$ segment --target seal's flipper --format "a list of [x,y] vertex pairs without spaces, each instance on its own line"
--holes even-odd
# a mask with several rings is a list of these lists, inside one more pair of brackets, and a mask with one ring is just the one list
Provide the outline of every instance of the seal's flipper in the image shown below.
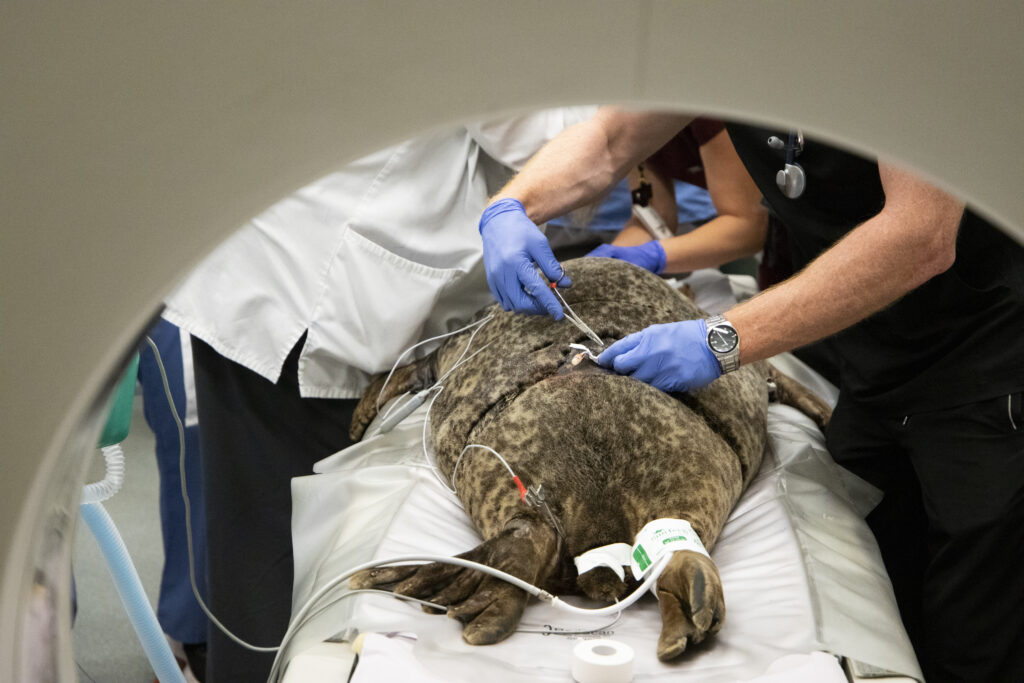
[[830,406],[816,394],[797,381],[768,364],[768,380],[775,384],[775,394],[770,400],[796,408],[812,419],[824,433],[831,416],[832,410]]
[[365,391],[353,414],[349,435],[356,442],[362,438],[367,427],[377,415],[379,408],[393,398],[407,392],[415,392],[430,387],[436,381],[436,353],[432,353],[424,358],[396,369],[389,378],[387,372],[377,375]]

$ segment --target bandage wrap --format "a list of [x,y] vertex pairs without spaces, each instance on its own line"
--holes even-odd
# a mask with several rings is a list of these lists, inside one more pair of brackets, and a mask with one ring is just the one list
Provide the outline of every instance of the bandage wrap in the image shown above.
[[610,567],[622,581],[625,576],[623,567],[629,565],[635,579],[641,580],[664,554],[682,550],[690,550],[711,558],[701,540],[688,521],[679,519],[663,518],[651,521],[640,530],[632,547],[625,543],[614,543],[589,550],[576,557],[574,561],[579,575],[599,566]]
[[598,566],[603,566],[611,568],[621,580],[625,580],[624,566],[629,565],[632,547],[625,543],[615,543],[589,550],[574,558],[579,576]]
[[647,572],[664,554],[677,551],[686,550],[697,552],[710,558],[709,554],[698,536],[688,521],[679,519],[664,518],[654,520],[645,525],[637,535],[631,554],[630,564],[633,575],[637,580],[642,579]]

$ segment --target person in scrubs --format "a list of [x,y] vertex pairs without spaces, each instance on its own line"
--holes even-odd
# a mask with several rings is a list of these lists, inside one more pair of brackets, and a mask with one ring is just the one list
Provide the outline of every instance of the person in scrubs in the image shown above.
[[[626,260],[658,274],[680,274],[702,268],[715,267],[738,258],[754,255],[764,248],[769,215],[761,200],[761,194],[737,156],[722,121],[699,116],[629,174],[629,184],[636,204],[638,198],[645,200],[659,215],[671,237],[655,237],[634,214],[610,243],[599,247],[588,254]],[[708,191],[713,213],[696,226],[678,232],[679,214],[675,181]]]
[[[653,234],[634,213],[610,243],[599,246],[586,255],[614,258],[628,261],[657,274],[684,275],[696,269],[720,266],[726,271],[753,275],[756,269],[758,287],[763,290],[793,275],[792,256],[786,228],[777,214],[770,211],[762,200],[762,195],[738,155],[723,121],[706,117],[697,117],[628,176],[634,201],[648,199],[650,206],[657,211],[671,236],[662,238]],[[795,355],[834,384],[839,385],[839,365],[827,339],[793,350]],[[679,197],[691,197],[679,190],[708,188],[710,215],[694,224],[681,224],[685,208],[677,205]]]
[[[1024,249],[956,198],[885,160],[866,159],[794,132],[730,123],[727,128],[736,151],[767,203],[788,229],[797,274],[715,318],[655,325],[612,343],[597,359],[601,365],[669,392],[694,390],[741,366],[834,335],[832,346],[840,361],[840,397],[826,437],[834,459],[883,490],[886,498],[868,518],[891,577],[904,621],[928,681],[1024,681],[1024,674],[1024,496]],[[535,224],[589,202],[682,129],[691,118],[674,113],[629,112],[608,108],[552,141],[495,197],[480,219],[488,283],[505,309],[528,313],[556,312],[558,302],[533,268],[536,263],[551,282],[570,285]]]

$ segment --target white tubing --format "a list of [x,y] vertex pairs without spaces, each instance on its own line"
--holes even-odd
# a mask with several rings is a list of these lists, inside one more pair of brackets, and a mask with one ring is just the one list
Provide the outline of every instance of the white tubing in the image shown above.
[[298,611],[294,613],[276,654],[267,683],[277,683],[280,679],[284,665],[283,656],[290,641],[305,622],[310,612],[316,604],[343,582],[362,570],[412,562],[438,562],[477,570],[494,577],[503,580],[562,611],[580,615],[600,616],[619,613],[642,597],[658,579],[670,560],[671,554],[667,554],[656,560],[643,582],[628,596],[622,601],[602,608],[580,608],[565,602],[543,589],[505,572],[486,565],[456,557],[418,554],[371,561],[353,567],[329,580],[313,593]]
[[100,502],[80,505],[80,514],[95,538],[105,558],[115,586],[127,613],[158,679],[162,683],[185,683],[185,678],[171,650],[145,593],[140,579],[125,545],[108,513]]
[[641,584],[628,596],[623,601],[601,608],[580,608],[563,601],[555,596],[551,601],[552,606],[563,611],[570,613],[588,615],[605,615],[620,612],[633,604],[652,588],[669,562],[672,553],[668,553],[657,560]]
[[97,503],[107,500],[120,490],[124,480],[125,468],[123,452],[119,443],[101,448],[106,464],[106,474],[103,480],[83,486],[81,504],[87,504]]

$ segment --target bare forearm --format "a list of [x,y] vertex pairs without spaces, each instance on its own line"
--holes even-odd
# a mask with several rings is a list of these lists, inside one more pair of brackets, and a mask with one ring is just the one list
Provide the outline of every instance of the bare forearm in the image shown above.
[[681,273],[703,268],[715,267],[732,260],[757,253],[763,247],[765,231],[764,222],[754,217],[743,217],[728,215],[721,215],[690,232],[661,242],[666,252],[666,264],[665,273]]
[[495,196],[494,200],[510,197],[522,202],[531,221],[542,223],[596,199],[609,187],[626,175],[634,165],[651,154],[689,122],[690,118],[676,114],[652,113],[631,113],[604,107],[593,119],[569,128],[542,148],[513,180]]
[[662,243],[667,255],[665,272],[676,273],[717,266],[737,258],[754,254],[763,248],[768,224],[768,212],[761,202],[761,193],[747,172],[736,152],[726,131],[722,130],[699,148],[711,201],[717,210],[718,216],[695,230]]
[[802,346],[837,332],[886,307],[910,291],[951,266],[955,257],[955,240],[963,205],[951,197],[905,175],[883,172],[883,185],[888,177],[886,206],[880,214],[861,225],[795,276],[727,312],[726,316],[739,331],[741,363],[748,363]]

